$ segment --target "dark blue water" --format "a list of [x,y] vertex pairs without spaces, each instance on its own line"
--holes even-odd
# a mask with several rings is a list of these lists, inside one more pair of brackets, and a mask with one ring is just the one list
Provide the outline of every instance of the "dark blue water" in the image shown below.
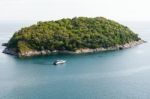
[[[16,57],[0,53],[0,99],[149,99],[150,97],[150,43],[149,45],[150,37],[150,23],[146,22],[123,22],[123,24],[128,25],[134,32],[139,33],[140,37],[149,42],[130,49],[118,51],[114,51],[102,52],[90,54],[73,55],[65,54],[53,54],[55,55],[37,57],[20,59],[16,58]],[[21,26],[28,26],[28,23],[0,23],[0,44],[3,42],[7,42],[12,35],[14,31],[18,30]],[[68,60],[66,64],[56,66],[52,65],[52,62],[57,59],[63,59]],[[5,48],[0,46],[0,52]]]

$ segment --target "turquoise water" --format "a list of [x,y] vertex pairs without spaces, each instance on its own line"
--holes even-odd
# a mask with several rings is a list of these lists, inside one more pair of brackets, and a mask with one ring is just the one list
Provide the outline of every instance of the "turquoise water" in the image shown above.
[[[55,55],[37,57],[20,59],[16,58],[16,57],[0,53],[0,99],[149,99],[150,97],[150,43],[149,45],[150,37],[150,23],[146,22],[147,23],[141,22],[124,22],[124,24],[129,26],[132,30],[138,33],[144,40],[149,41],[146,43],[130,49],[115,51],[102,52],[90,54],[73,55],[65,54],[53,54]],[[3,42],[7,42],[12,35],[14,31],[15,31],[21,27],[29,24],[13,23],[0,23],[0,44]],[[52,65],[52,62],[57,59],[63,59],[68,60],[66,64],[56,66]],[[0,46],[0,52],[5,48]]]

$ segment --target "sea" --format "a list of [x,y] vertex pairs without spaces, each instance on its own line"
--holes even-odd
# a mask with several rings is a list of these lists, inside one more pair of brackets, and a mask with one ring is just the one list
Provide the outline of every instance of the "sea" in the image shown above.
[[[0,46],[0,99],[150,99],[150,39],[150,22],[119,22],[124,25],[128,26],[131,30],[138,34],[144,40],[148,42],[138,46],[128,49],[113,51],[100,52],[84,54],[72,55],[74,54],[54,54],[46,56],[42,56],[26,58],[20,58],[2,53],[5,47],[4,46]],[[4,22],[0,22],[0,44],[5,43],[12,37],[15,32],[23,27],[33,24],[32,22],[24,22],[18,21],[20,22],[12,21],[8,22],[2,21]],[[53,66],[52,62],[58,59],[63,59],[67,61],[65,64]]]

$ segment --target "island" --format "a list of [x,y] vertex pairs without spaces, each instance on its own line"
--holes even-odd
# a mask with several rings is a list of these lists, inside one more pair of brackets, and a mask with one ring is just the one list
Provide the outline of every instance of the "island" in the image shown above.
[[76,54],[83,53],[96,52],[100,51],[117,50],[129,48],[143,43],[145,42],[136,34],[132,31],[126,26],[120,24],[112,20],[101,17],[90,18],[88,17],[75,17],[73,18],[66,18],[58,20],[53,21],[38,22],[35,24],[28,27],[25,27],[15,32],[11,39],[9,40],[7,44],[2,44],[6,46],[6,47],[3,52],[4,53],[13,55],[21,57],[26,57],[38,55],[45,55],[53,53],[72,53]]

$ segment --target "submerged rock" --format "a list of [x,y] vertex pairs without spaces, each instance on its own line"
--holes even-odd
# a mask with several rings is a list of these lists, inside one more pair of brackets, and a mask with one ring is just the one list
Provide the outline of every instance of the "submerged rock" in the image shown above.
[[7,46],[9,44],[7,43],[2,43],[2,46]]

